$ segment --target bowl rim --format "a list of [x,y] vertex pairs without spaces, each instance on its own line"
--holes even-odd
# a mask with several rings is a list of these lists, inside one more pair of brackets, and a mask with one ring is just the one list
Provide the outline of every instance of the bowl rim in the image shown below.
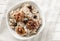
[[[27,2],[27,1],[21,1],[21,2],[19,2],[7,10],[7,13],[6,13],[7,15],[6,15],[6,23],[7,23],[7,26],[10,32],[13,36],[16,37],[17,39],[22,39],[22,40],[30,39],[39,35],[39,33],[41,33],[41,31],[42,31],[45,25],[45,18],[44,18],[44,15],[42,14],[41,18],[42,17],[42,27],[40,27],[39,32],[36,35],[33,35],[29,37],[21,37],[19,36],[18,38],[14,33],[12,33],[12,29],[10,29],[10,26],[8,25],[8,22],[7,22],[8,21],[8,13],[9,13],[9,11],[11,11],[12,8],[15,7],[16,5],[18,5],[18,4],[22,4],[22,3]],[[35,5],[38,5],[36,7],[38,7],[39,9],[40,10],[40,6],[35,1],[28,1],[34,3]],[[40,12],[40,11],[39,11]],[[41,14],[41,13],[40,13]],[[18,35],[18,34],[17,35]]]

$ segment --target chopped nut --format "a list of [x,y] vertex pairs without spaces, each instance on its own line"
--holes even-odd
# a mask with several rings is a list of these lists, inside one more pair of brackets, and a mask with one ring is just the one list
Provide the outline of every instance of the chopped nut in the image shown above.
[[26,37],[24,36],[28,37],[36,34],[41,26],[42,24],[42,20],[40,16],[40,12],[38,10],[38,8],[37,8],[32,4],[30,2],[26,2],[25,4],[25,2],[20,5],[22,6],[18,6],[20,7],[14,9],[10,12],[8,16],[9,20],[9,24],[12,29],[18,34],[21,36]]
[[32,11],[33,14],[37,14],[38,12],[38,10],[34,9]]
[[16,23],[16,20],[14,19],[10,19],[8,20],[12,23]]
[[9,25],[11,26],[15,25],[13,23],[9,22]]

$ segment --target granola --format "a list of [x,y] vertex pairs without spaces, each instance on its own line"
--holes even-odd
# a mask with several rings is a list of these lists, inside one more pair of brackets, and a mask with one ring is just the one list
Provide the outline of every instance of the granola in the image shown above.
[[9,24],[14,31],[18,34],[22,36],[28,36],[35,35],[38,31],[41,26],[42,22],[40,15],[40,14],[37,8],[29,3],[22,3],[21,8],[20,7],[14,10],[10,11],[9,16]]

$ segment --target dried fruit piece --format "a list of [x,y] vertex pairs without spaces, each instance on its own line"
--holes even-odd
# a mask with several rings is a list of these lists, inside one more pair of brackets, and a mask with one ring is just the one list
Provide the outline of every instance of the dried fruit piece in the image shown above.
[[24,28],[20,26],[19,26],[15,28],[15,30],[18,34],[22,35],[26,34],[26,32]]
[[29,20],[26,26],[27,26],[27,28],[31,30],[32,29],[36,29],[37,25],[37,23],[35,21],[31,20]]
[[14,26],[17,26],[17,23],[14,23]]
[[29,6],[28,7],[31,13],[32,11],[32,6],[31,5]]

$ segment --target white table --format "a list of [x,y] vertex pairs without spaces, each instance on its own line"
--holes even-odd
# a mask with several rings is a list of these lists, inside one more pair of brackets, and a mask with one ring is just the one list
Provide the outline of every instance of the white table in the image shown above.
[[[43,11],[44,11],[45,14],[46,22],[47,22],[45,27],[46,27],[45,30],[43,30],[42,34],[43,33],[42,35],[40,35],[40,38],[38,37],[34,39],[28,41],[33,41],[33,40],[36,41],[37,40],[37,41],[44,41],[45,40],[45,41],[48,41],[49,39],[52,38],[52,41],[60,41],[60,0],[34,0],[39,3]],[[9,40],[9,41],[19,41],[19,40],[12,36],[11,33],[8,31],[6,24],[5,24],[5,17],[3,18],[4,15],[6,11],[7,5],[10,4],[9,6],[12,6],[10,3],[14,4],[14,3],[12,3],[14,0],[12,0],[12,2],[10,0],[0,0],[0,24],[2,25],[0,27],[1,28],[1,31],[0,31],[0,41],[8,41]],[[16,0],[15,3],[17,3],[19,0]],[[48,28],[47,30],[46,28]],[[51,35],[51,33],[53,34]],[[4,30],[2,31],[2,30]],[[50,37],[50,36],[52,36]],[[1,27],[2,27],[2,28]],[[50,28],[49,28],[50,27]],[[49,36],[50,35],[50,36]],[[39,40],[40,39],[40,40]],[[21,41],[21,40],[20,41]]]

